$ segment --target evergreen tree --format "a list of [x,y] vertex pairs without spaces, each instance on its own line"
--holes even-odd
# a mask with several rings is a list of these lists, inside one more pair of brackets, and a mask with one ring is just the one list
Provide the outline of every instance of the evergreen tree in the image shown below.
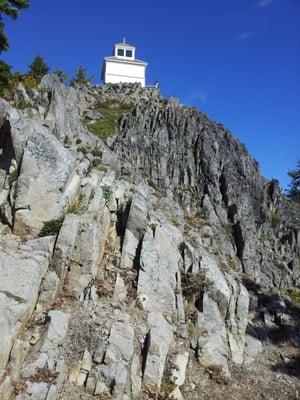
[[69,74],[64,72],[64,71],[60,69],[57,69],[53,71],[53,74],[57,75],[57,76],[60,80],[62,83],[66,83],[70,80],[70,76]]
[[289,171],[288,174],[290,176],[291,180],[290,189],[288,193],[288,195],[291,199],[300,204],[300,160],[299,160],[296,165],[296,169],[294,170]]
[[34,59],[31,65],[29,66],[29,70],[28,75],[32,77],[37,81],[39,82],[43,76],[47,74],[48,73],[50,69],[48,65],[46,64],[44,60],[41,56],[37,55]]
[[13,77],[13,75],[11,71],[11,66],[3,61],[1,59],[0,62],[0,94],[3,95],[6,88],[7,89],[9,85],[9,83]]
[[5,15],[15,19],[18,17],[20,10],[25,9],[29,6],[29,0],[0,0],[0,52],[8,50],[9,46],[9,43],[7,38],[4,32],[4,24],[2,20],[2,16]]
[[73,81],[74,83],[81,84],[85,85],[92,82],[93,78],[94,77],[88,77],[87,75],[86,68],[83,67],[79,67],[75,72],[75,78]]

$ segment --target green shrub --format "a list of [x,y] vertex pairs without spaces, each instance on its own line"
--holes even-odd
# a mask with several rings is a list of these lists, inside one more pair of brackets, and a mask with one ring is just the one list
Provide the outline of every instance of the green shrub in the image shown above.
[[80,196],[77,198],[69,204],[67,209],[67,213],[77,214],[77,215],[82,213],[84,211],[84,207],[82,203],[83,197],[82,195],[78,195]]
[[102,157],[102,153],[101,150],[100,150],[96,148],[94,148],[93,150],[92,148],[91,154],[96,157]]
[[48,221],[44,222],[43,227],[40,232],[39,235],[41,237],[46,236],[57,235],[63,223],[64,219],[64,217],[60,217],[62,218],[55,219]]
[[12,171],[8,177],[9,186],[11,186],[13,183],[14,182],[18,179],[18,170],[14,170],[13,173]]
[[92,160],[91,164],[91,168],[95,168],[101,170],[102,168],[102,164],[101,160],[102,159],[96,158]]
[[82,152],[84,155],[90,153],[90,151],[91,151],[89,147],[81,146],[77,148],[78,153],[79,152]]
[[110,199],[112,192],[112,190],[110,186],[106,185],[102,186],[103,195],[106,202],[107,203]]
[[195,298],[199,296],[200,292],[205,288],[209,287],[212,284],[206,278],[203,272],[199,271],[198,273],[194,273],[188,272],[182,275],[182,283],[181,281],[183,295],[187,300],[189,302],[193,302]]
[[67,136],[66,135],[63,141],[64,145],[66,146],[70,146],[72,144],[72,140]]
[[73,80],[73,82],[78,84],[83,85],[91,84],[93,79],[93,77],[88,77],[86,68],[82,67],[82,66],[75,70],[75,77]]
[[278,214],[274,211],[272,211],[271,216],[271,225],[274,230],[280,223],[280,218]]
[[77,137],[76,142],[77,145],[82,143],[82,141],[79,137],[78,139]]
[[185,242],[181,242],[178,247],[178,249],[181,255],[185,254],[184,253],[184,251],[186,247]]
[[151,180],[150,179],[148,183],[150,187],[152,187],[156,192],[158,189],[158,188],[156,184]]
[[171,224],[175,226],[175,227],[179,227],[180,226],[180,222],[178,220],[176,216],[172,216],[171,221],[170,219]]

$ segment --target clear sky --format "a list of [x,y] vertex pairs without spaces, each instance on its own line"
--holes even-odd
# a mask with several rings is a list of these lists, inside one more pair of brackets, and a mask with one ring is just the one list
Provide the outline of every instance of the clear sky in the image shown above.
[[163,95],[179,97],[183,103],[195,106],[232,131],[247,147],[260,164],[262,173],[267,177],[278,179],[284,189],[289,181],[287,171],[293,168],[300,157],[300,0],[83,0],[32,0],[30,8],[15,21],[7,21],[7,32],[10,39],[10,51],[2,55],[5,61],[24,73],[37,52],[43,56],[52,68],[61,68],[72,74],[79,65],[87,67],[89,74],[95,76],[95,83],[99,83],[103,56],[111,55],[112,45],[126,37],[126,41],[137,46],[137,57],[149,62],[146,80],[150,83],[159,80]]

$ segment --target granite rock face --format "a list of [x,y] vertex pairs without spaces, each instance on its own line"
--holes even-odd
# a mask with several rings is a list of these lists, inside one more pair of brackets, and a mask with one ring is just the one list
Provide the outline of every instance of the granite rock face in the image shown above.
[[[280,194],[276,181],[269,182],[260,175],[258,163],[250,157],[244,145],[222,126],[211,121],[202,113],[192,108],[182,106],[174,99],[162,102],[155,98],[150,100],[145,104],[141,101],[133,113],[122,121],[120,133],[111,146],[119,155],[120,159],[136,179],[142,177],[155,185],[162,193],[170,195],[194,214],[200,211],[206,213],[214,231],[223,245],[224,256],[233,250],[240,262],[240,268],[248,278],[264,285],[275,286],[299,282],[299,265],[293,261],[299,254],[298,234],[299,230],[299,218],[289,201]],[[266,247],[273,248],[271,257],[266,256]]]
[[[299,288],[299,215],[295,206],[281,194],[276,181],[269,182],[260,176],[258,166],[241,143],[222,126],[211,121],[200,111],[180,105],[176,99],[164,100],[156,89],[148,91],[137,85],[65,86],[54,76],[46,75],[36,90],[19,85],[11,103],[0,101],[0,400],[43,400],[108,398],[120,400],[147,400],[153,398],[202,399],[215,397],[214,378],[225,397],[249,398],[237,392],[244,383],[244,369],[255,378],[255,369],[265,361],[259,354],[266,349],[269,355],[261,374],[266,377],[270,372],[270,354],[277,354],[282,332],[290,339],[287,346],[299,346],[299,321],[296,301]],[[107,109],[129,110],[121,115],[111,136],[102,138],[91,134],[87,129],[91,121],[105,121]],[[286,400],[296,396],[293,390],[297,378],[291,374],[288,383],[281,392]],[[273,367],[273,382],[285,382],[283,373]],[[219,385],[237,379],[237,369],[240,385]]]

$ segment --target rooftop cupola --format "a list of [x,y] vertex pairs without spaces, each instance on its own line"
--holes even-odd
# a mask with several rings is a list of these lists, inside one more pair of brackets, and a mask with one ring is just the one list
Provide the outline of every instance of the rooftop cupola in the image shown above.
[[118,58],[123,59],[134,60],[135,58],[135,47],[131,45],[126,43],[124,38],[122,43],[118,43],[114,45],[114,50],[113,55]]

